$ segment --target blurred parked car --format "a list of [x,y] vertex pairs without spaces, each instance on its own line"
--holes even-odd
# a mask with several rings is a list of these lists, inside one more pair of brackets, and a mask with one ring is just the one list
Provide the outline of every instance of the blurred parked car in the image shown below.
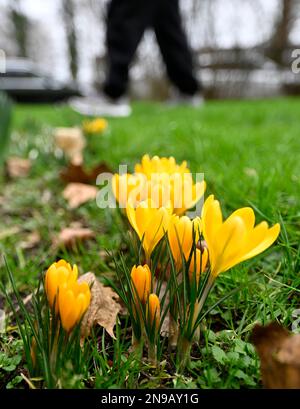
[[80,96],[81,94],[76,84],[59,81],[41,72],[35,63],[26,59],[7,59],[5,73],[0,73],[0,91],[6,92],[13,100],[25,102],[54,102],[63,100],[73,96]]

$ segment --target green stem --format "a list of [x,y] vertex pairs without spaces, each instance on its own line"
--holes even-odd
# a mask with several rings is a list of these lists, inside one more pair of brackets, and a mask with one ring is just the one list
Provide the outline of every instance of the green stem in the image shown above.
[[178,324],[171,313],[169,313],[169,350],[170,352],[174,350],[176,348],[178,340]]
[[156,367],[157,365],[157,347],[155,343],[149,343],[148,348],[148,357],[149,361],[152,365]]
[[191,352],[192,342],[189,340],[184,336],[180,336],[178,340],[178,344],[177,363],[177,369],[179,373],[184,371],[183,370],[189,365],[190,360],[190,356]]
[[146,263],[149,267],[151,270],[151,255],[145,252],[145,257]]
[[195,325],[201,311],[206,301],[208,295],[214,283],[214,278],[210,276],[205,287],[203,292],[199,300],[199,301],[195,307],[193,321],[193,325]]
[[132,334],[132,346],[133,352],[139,355],[142,353],[142,344],[141,339],[136,338],[136,337],[133,331]]

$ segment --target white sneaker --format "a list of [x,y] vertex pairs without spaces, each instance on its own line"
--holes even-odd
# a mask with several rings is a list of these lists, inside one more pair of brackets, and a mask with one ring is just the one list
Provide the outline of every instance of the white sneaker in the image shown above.
[[132,110],[126,98],[120,98],[116,100],[111,99],[102,94],[98,96],[82,97],[74,97],[69,100],[69,104],[73,110],[83,115],[90,116],[96,116],[119,117],[126,117],[130,116]]
[[195,107],[199,107],[203,105],[205,101],[203,95],[200,93],[196,94],[192,96],[185,94],[177,93],[172,95],[172,97],[168,100],[168,104],[171,106],[178,106],[183,105]]

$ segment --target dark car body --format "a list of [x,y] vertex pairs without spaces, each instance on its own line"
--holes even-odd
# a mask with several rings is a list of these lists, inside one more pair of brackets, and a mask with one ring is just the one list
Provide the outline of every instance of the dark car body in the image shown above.
[[5,72],[0,74],[0,90],[5,92],[14,100],[20,102],[54,102],[64,100],[74,96],[80,96],[81,94],[76,84],[62,82],[40,72],[36,65],[29,60],[21,59],[16,59],[12,60],[8,59],[6,62]]

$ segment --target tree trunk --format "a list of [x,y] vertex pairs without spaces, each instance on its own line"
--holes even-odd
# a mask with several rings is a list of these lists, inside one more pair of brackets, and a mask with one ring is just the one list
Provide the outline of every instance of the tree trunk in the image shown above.
[[63,16],[65,27],[66,32],[68,49],[69,59],[69,66],[72,77],[75,81],[77,79],[78,69],[78,57],[77,38],[74,19],[75,12],[74,9],[74,4],[72,0],[63,0],[62,6],[63,8]]
[[20,9],[20,5],[19,0],[14,0],[11,6],[10,13],[10,17],[13,25],[14,35],[17,44],[18,52],[18,56],[26,58],[27,56],[27,36],[29,23],[27,18]]

